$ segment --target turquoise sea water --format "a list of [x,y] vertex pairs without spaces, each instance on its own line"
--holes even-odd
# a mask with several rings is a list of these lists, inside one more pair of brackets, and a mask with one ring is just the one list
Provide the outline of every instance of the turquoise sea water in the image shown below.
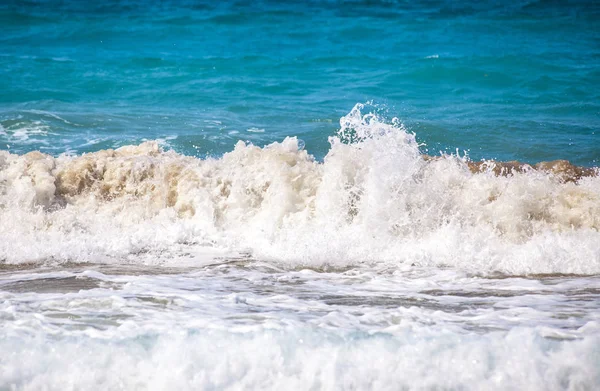
[[585,166],[597,166],[600,151],[600,6],[594,1],[518,1],[514,2],[442,1],[308,1],[304,2],[246,1],[207,2],[203,1],[4,1],[0,6],[0,148],[20,153],[36,149],[56,155],[63,152],[81,153],[138,142],[145,139],[167,139],[167,146],[191,156],[219,155],[230,150],[239,138],[261,145],[295,135],[304,141],[309,152],[320,158],[328,151],[327,137],[335,133],[338,120],[358,102],[372,102],[387,118],[398,117],[431,153],[465,151],[474,159],[519,160],[529,162],[564,158]]

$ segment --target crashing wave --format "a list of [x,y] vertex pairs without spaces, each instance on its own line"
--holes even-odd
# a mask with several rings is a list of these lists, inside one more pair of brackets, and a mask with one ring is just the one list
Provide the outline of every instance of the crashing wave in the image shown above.
[[405,268],[416,265],[456,267],[482,273],[497,271],[516,274],[539,273],[600,273],[600,180],[597,169],[580,168],[562,160],[531,166],[515,162],[474,162],[454,156],[429,157],[420,153],[417,141],[397,120],[387,124],[374,114],[362,114],[363,105],[358,105],[340,121],[340,132],[330,139],[331,148],[321,164],[305,151],[294,136],[262,148],[239,141],[233,150],[219,158],[200,159],[162,150],[156,141],[76,156],[53,157],[36,151],[21,156],[0,151],[0,258],[6,263],[45,261],[106,262],[176,262],[184,258],[194,260],[200,250],[213,249],[216,255],[234,251],[250,252],[253,257],[271,260],[293,267],[300,265],[334,265],[377,264]]

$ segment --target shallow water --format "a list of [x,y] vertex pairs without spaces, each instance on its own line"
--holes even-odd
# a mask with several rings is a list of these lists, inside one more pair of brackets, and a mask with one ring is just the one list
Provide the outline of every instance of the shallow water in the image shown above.
[[1,274],[3,332],[0,377],[5,384],[30,389],[74,384],[79,388],[160,389],[173,386],[184,389],[262,388],[375,389],[419,388],[432,389],[510,389],[591,389],[598,383],[600,278],[596,277],[553,276],[545,277],[480,277],[449,270],[418,268],[404,272],[357,267],[342,271],[279,268],[270,263],[250,261],[225,261],[221,264],[172,272],[92,265]]

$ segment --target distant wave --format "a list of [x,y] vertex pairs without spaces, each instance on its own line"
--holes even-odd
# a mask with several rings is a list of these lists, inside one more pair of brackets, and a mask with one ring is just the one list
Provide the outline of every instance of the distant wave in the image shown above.
[[21,156],[0,150],[0,262],[11,264],[30,262],[195,262],[195,258],[241,252],[289,266],[370,264],[406,268],[416,265],[459,268],[478,273],[500,272],[513,274],[550,273],[600,274],[600,180],[597,169],[580,168],[564,161],[526,165],[515,162],[474,162],[454,156],[429,157],[421,154],[415,138],[396,120],[387,123],[374,114],[364,114],[360,104],[340,120],[340,127],[322,164],[300,147],[298,138],[290,137],[262,148],[241,142],[220,158],[199,159],[162,150],[156,141],[72,157],[54,157],[35,151]]

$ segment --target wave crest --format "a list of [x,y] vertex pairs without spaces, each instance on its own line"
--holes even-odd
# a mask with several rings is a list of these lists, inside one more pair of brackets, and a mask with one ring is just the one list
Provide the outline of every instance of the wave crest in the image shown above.
[[519,163],[473,162],[452,155],[433,158],[421,155],[416,139],[397,120],[387,123],[358,105],[340,121],[340,132],[330,139],[331,149],[321,164],[303,150],[294,136],[262,148],[241,142],[220,158],[203,160],[162,150],[156,141],[76,156],[55,158],[35,151],[21,156],[0,151],[0,259],[12,263],[46,260],[133,262],[196,262],[199,252],[248,251],[255,257],[274,260],[289,265],[324,265],[374,264],[406,268],[416,265],[457,267],[480,273],[495,271],[518,274],[535,273],[600,273],[600,184],[596,169],[582,169],[561,161],[528,166]]

